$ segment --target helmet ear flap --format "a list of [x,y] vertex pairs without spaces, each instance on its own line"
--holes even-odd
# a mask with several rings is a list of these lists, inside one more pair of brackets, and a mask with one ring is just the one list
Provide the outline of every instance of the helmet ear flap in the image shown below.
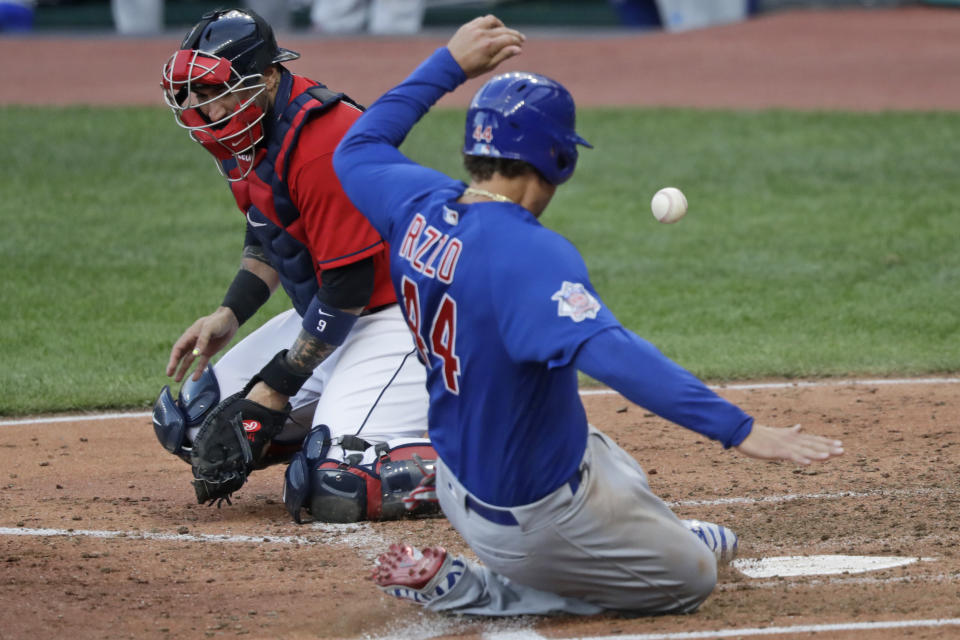
[[557,142],[555,146],[555,158],[557,171],[555,184],[561,184],[570,178],[575,169],[579,157],[579,153],[577,147],[577,142],[565,139]]

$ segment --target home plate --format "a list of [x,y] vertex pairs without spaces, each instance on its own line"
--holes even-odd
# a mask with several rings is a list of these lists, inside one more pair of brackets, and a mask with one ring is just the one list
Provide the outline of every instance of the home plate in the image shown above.
[[932,558],[889,556],[814,555],[810,556],[789,556],[752,559],[739,559],[732,562],[731,566],[751,578],[761,578],[858,573],[892,568],[907,565],[920,560],[932,560]]

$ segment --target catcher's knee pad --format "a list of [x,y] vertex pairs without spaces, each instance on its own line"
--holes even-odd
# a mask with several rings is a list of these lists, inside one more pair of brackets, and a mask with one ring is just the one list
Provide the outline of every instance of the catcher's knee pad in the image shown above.
[[190,464],[191,442],[187,434],[189,429],[200,426],[209,412],[219,403],[220,397],[219,385],[212,367],[207,366],[204,370],[199,379],[195,381],[190,377],[182,386],[176,400],[172,396],[169,385],[164,386],[154,406],[153,415],[153,424],[155,433],[162,446],[167,450]]
[[[397,519],[410,514],[402,499],[416,488],[427,474],[432,473],[436,453],[430,444],[417,444],[403,445],[391,450],[384,448],[375,463],[363,465],[323,458],[319,454],[329,448],[318,445],[319,437],[329,436],[325,430],[318,437],[316,429],[305,441],[304,449],[294,456],[285,473],[284,502],[296,523],[302,523],[302,510],[306,509],[315,521],[344,523],[365,520],[380,520]],[[433,505],[417,509],[416,514],[437,513],[439,508]],[[414,460],[414,454],[420,457],[421,461]]]
[[311,490],[307,509],[314,519],[326,522],[349,523],[367,519],[368,494],[377,496],[376,479],[367,468],[344,465],[331,460],[323,462],[316,468],[310,474]]
[[400,445],[390,450],[387,459],[381,456],[377,462],[377,472],[380,478],[380,519],[385,520],[398,519],[406,515],[425,515],[439,513],[438,504],[422,504],[412,511],[406,506],[404,500],[428,475],[435,474],[435,470],[437,454],[430,444],[411,444]]

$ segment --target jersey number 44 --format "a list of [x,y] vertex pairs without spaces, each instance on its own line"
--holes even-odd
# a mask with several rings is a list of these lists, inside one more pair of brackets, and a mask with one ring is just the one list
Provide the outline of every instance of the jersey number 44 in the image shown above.
[[401,288],[406,321],[414,337],[416,347],[424,363],[431,369],[440,366],[442,370],[442,376],[446,390],[459,396],[459,380],[461,372],[460,359],[456,354],[457,312],[457,303],[449,294],[445,293],[432,319],[428,331],[423,322],[421,299],[419,288],[416,282],[404,275]]

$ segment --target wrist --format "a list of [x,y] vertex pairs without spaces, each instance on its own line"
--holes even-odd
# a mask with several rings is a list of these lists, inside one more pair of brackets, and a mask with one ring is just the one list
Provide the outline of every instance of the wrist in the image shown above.
[[236,275],[220,305],[232,311],[239,325],[247,321],[270,297],[270,287],[258,276],[246,269],[241,269]]
[[337,346],[342,345],[358,318],[357,315],[323,303],[315,296],[302,320],[302,328],[313,337],[330,345]]
[[226,321],[230,323],[234,323],[237,327],[241,324],[234,311],[234,310],[228,307],[222,305],[217,308],[214,315],[219,315],[223,316]]
[[279,411],[284,409],[288,403],[289,397],[274,389],[264,382],[260,381],[254,385],[246,396],[246,398],[263,406],[273,410]]
[[297,394],[301,388],[312,375],[312,370],[306,371],[290,363],[286,357],[287,353],[286,349],[277,353],[260,371],[254,378],[254,382],[263,382],[274,391],[289,398]]

